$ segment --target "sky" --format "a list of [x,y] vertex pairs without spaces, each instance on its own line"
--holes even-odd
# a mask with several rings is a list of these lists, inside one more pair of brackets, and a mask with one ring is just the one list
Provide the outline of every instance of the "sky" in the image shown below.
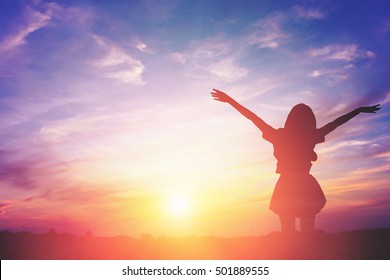
[[296,103],[305,103],[314,110],[319,127],[360,106],[381,104],[382,109],[377,114],[361,114],[327,136],[326,142],[315,146],[319,159],[313,164],[312,173],[318,180],[327,198],[327,205],[317,217],[316,227],[331,232],[359,229],[390,227],[390,154],[389,150],[390,90],[390,3],[386,1],[265,1],[244,0],[183,1],[141,0],[92,1],[0,0],[0,229],[45,232],[49,229],[77,234],[89,231],[98,236],[129,235],[177,236],[190,235],[239,236],[261,235],[280,230],[278,217],[267,208],[278,176],[272,145],[262,139],[260,130],[228,105],[213,100],[209,93],[214,88],[223,90],[275,128],[283,127],[288,112]]

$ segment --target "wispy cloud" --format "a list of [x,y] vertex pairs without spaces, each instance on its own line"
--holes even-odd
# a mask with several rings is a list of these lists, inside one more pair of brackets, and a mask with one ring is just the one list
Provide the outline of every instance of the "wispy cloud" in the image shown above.
[[375,58],[375,54],[371,51],[362,49],[356,44],[333,44],[331,45],[327,45],[323,47],[319,48],[314,48],[308,51],[307,54],[309,57],[316,58],[333,61],[351,62],[355,61],[359,59],[363,59],[367,58],[370,59]]
[[282,25],[286,20],[286,14],[281,12],[275,12],[258,21],[252,26],[252,30],[247,37],[248,44],[256,46],[260,48],[269,48],[273,49],[279,47],[283,43],[287,41],[290,35],[282,29]]
[[379,103],[383,105],[387,104],[390,100],[390,88],[389,86],[381,88],[381,87],[378,88],[374,87],[365,94],[360,97],[356,102],[354,102],[355,107],[361,106],[365,106],[368,104],[372,104]]
[[386,36],[389,32],[390,34],[390,20],[387,20],[383,22],[378,28],[379,29],[377,29],[380,36]]
[[298,19],[313,20],[321,20],[326,18],[327,16],[328,15],[324,12],[318,9],[312,8],[305,8],[301,6],[294,6],[292,9],[292,11]]
[[139,41],[134,44],[134,46],[135,48],[144,53],[150,54],[154,54],[154,51],[147,45],[143,42],[141,41]]
[[176,52],[171,54],[171,58],[176,62],[181,63],[179,64],[184,64],[187,60],[186,55],[182,53],[178,53]]
[[253,45],[262,48],[266,48],[275,49],[291,41],[295,35],[294,33],[289,31],[289,25],[295,24],[297,20],[303,20],[307,21],[314,20],[321,20],[326,18],[326,14],[320,10],[311,8],[307,8],[300,6],[296,6],[286,11],[277,11],[269,14],[252,25],[251,31],[247,36],[247,41],[249,45]]
[[[105,50],[106,54],[101,58],[92,63],[101,71],[103,76],[114,79],[120,82],[138,85],[144,85],[145,83],[142,77],[143,72],[145,67],[141,61],[135,58],[120,47],[112,43],[100,36],[93,35],[93,37],[99,46],[100,46]],[[139,44],[137,48],[141,48],[142,52],[147,52],[148,48],[143,44]]]
[[171,58],[176,62],[184,65],[191,76],[196,77],[213,77],[220,81],[231,82],[236,81],[244,77],[248,74],[249,70],[239,65],[239,50],[229,41],[222,38],[212,38],[199,42],[194,42],[192,46],[184,52],[176,52],[171,54]]
[[46,9],[50,14],[52,18],[50,25],[60,24],[65,22],[68,24],[76,24],[80,27],[81,26],[90,24],[94,18],[94,13],[91,9],[84,7],[83,8],[75,6],[63,6],[55,2],[48,2],[46,3],[42,1],[41,5],[36,8],[41,9]]
[[230,38],[222,33],[216,36],[207,38],[202,41],[193,42],[187,50],[180,52],[175,52],[171,54],[171,58],[176,62],[185,65],[191,76],[201,76],[207,74],[222,81],[229,82],[234,82],[239,80],[249,74],[249,69],[240,64],[243,54],[253,46],[263,49],[276,49],[285,44],[293,40],[294,33],[288,31],[288,24],[294,24],[297,19],[306,20],[316,20],[325,18],[327,16],[319,10],[313,9],[308,9],[298,6],[286,11],[275,11],[258,20],[249,26],[246,32],[237,38]]
[[0,179],[13,187],[24,189],[32,189],[37,187],[35,180],[35,176],[33,168],[37,162],[27,159],[23,158],[22,160],[16,160],[17,156],[13,155],[6,151],[1,151],[0,171]]
[[209,69],[210,73],[225,81],[230,82],[235,81],[247,75],[248,74],[248,70],[246,68],[235,65],[235,62],[233,57],[228,57],[217,62],[210,64]]
[[[31,202],[37,200],[44,200],[53,202],[53,201],[57,202],[65,203],[76,206],[82,205],[85,207],[90,207],[96,205],[97,203],[102,204],[107,203],[107,198],[110,197],[113,199],[113,195],[118,190],[106,188],[91,187],[87,185],[81,186],[73,186],[66,188],[54,188],[44,192],[44,193],[34,196],[28,197],[22,201]],[[116,198],[118,201],[122,200],[121,197]]]
[[15,189],[23,190],[27,193],[32,190],[41,188],[50,187],[52,180],[61,183],[57,176],[62,174],[66,169],[66,164],[59,162],[54,155],[47,151],[47,146],[31,145],[28,150],[23,149],[23,147],[19,147],[19,150],[12,151],[10,150],[1,150],[0,171],[0,178],[3,184],[7,185],[7,193],[12,194]]
[[333,69],[329,68],[317,69],[312,71],[307,75],[312,78],[325,78],[328,82],[333,83],[337,83],[348,79],[350,76],[348,72],[348,68],[346,68],[340,67],[342,68],[337,68]]
[[40,135],[45,142],[50,143],[59,143],[67,141],[76,134],[88,134],[98,129],[102,129],[102,124],[108,117],[105,115],[100,115],[88,116],[80,114],[71,118],[64,119],[59,121],[53,121],[45,125],[40,128]]
[[71,23],[69,22],[85,23],[89,22],[92,14],[89,12],[76,7],[66,8],[54,2],[38,1],[32,5],[27,5],[24,7],[24,11],[18,22],[17,27],[4,38],[0,42],[0,52],[10,52],[25,44],[29,36],[36,31],[46,27],[49,27],[57,21]]
[[26,38],[32,33],[46,26],[49,22],[52,16],[51,10],[49,9],[43,12],[40,12],[29,6],[28,5],[25,9],[22,22],[19,27],[15,31],[4,38],[0,43],[0,51],[11,51],[18,47],[26,43]]
[[4,214],[5,213],[5,209],[11,206],[11,204],[2,202],[0,202],[0,215]]
[[351,78],[354,72],[361,68],[361,62],[364,62],[364,65],[370,65],[376,57],[375,53],[369,50],[366,50],[356,44],[336,44],[326,45],[322,47],[309,49],[304,55],[305,59],[311,63],[310,67],[311,69],[307,76],[317,79],[321,79],[332,85],[338,83],[345,81]]

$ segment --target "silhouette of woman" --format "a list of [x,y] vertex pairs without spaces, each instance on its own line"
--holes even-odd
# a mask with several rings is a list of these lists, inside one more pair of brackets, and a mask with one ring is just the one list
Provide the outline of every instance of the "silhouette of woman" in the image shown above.
[[241,105],[225,93],[214,88],[211,94],[215,100],[228,103],[250,120],[262,131],[264,139],[272,143],[274,148],[274,155],[277,160],[277,166],[276,171],[280,176],[276,184],[271,200],[269,208],[279,216],[282,232],[287,233],[291,233],[295,231],[295,218],[300,218],[301,231],[309,233],[314,231],[315,215],[319,213],[324,206],[326,201],[323,191],[317,181],[310,173],[312,162],[317,160],[317,155],[314,151],[315,145],[325,141],[325,136],[339,126],[345,123],[360,113],[374,113],[380,109],[379,104],[367,107],[360,107],[340,117],[320,128],[316,128],[316,118],[311,108],[304,104],[298,104],[293,107],[287,117],[284,128],[275,129],[251,111]]

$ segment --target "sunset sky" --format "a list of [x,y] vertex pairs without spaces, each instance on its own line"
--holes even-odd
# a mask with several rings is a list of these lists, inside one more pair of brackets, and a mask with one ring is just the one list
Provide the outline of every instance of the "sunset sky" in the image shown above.
[[318,218],[316,226],[329,232],[367,228],[390,227],[390,109],[390,3],[386,1],[273,1],[269,0],[193,1],[131,0],[105,1],[82,0],[58,1],[0,1],[0,229],[46,232],[49,228],[82,235],[87,229],[97,235],[133,235],[151,234],[155,236],[205,235],[226,236],[262,235],[279,230],[278,217],[267,208],[277,177],[272,145],[261,138],[261,131],[228,105],[214,101],[209,94],[213,87],[223,90],[276,128],[282,127],[290,108],[299,102],[313,107],[319,127],[360,106],[381,103],[382,110],[375,114],[361,114],[329,135],[316,149],[319,159],[313,164],[312,173],[320,182],[328,201]]

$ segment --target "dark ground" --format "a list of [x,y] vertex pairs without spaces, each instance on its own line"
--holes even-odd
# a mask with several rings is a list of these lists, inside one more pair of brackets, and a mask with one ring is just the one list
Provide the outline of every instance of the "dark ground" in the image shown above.
[[117,237],[78,237],[73,235],[53,232],[44,234],[37,234],[26,232],[13,233],[8,231],[0,232],[0,259],[4,260],[19,259],[77,259],[118,259],[206,259],[285,259],[289,260],[296,259],[302,260],[311,259],[358,259],[369,260],[390,259],[390,228],[386,229],[364,230],[327,234],[321,233],[309,237],[299,234],[291,236],[285,236],[280,233],[274,233],[261,237],[235,237],[231,238],[211,237],[188,237],[176,238],[144,236],[140,239],[125,236]]

